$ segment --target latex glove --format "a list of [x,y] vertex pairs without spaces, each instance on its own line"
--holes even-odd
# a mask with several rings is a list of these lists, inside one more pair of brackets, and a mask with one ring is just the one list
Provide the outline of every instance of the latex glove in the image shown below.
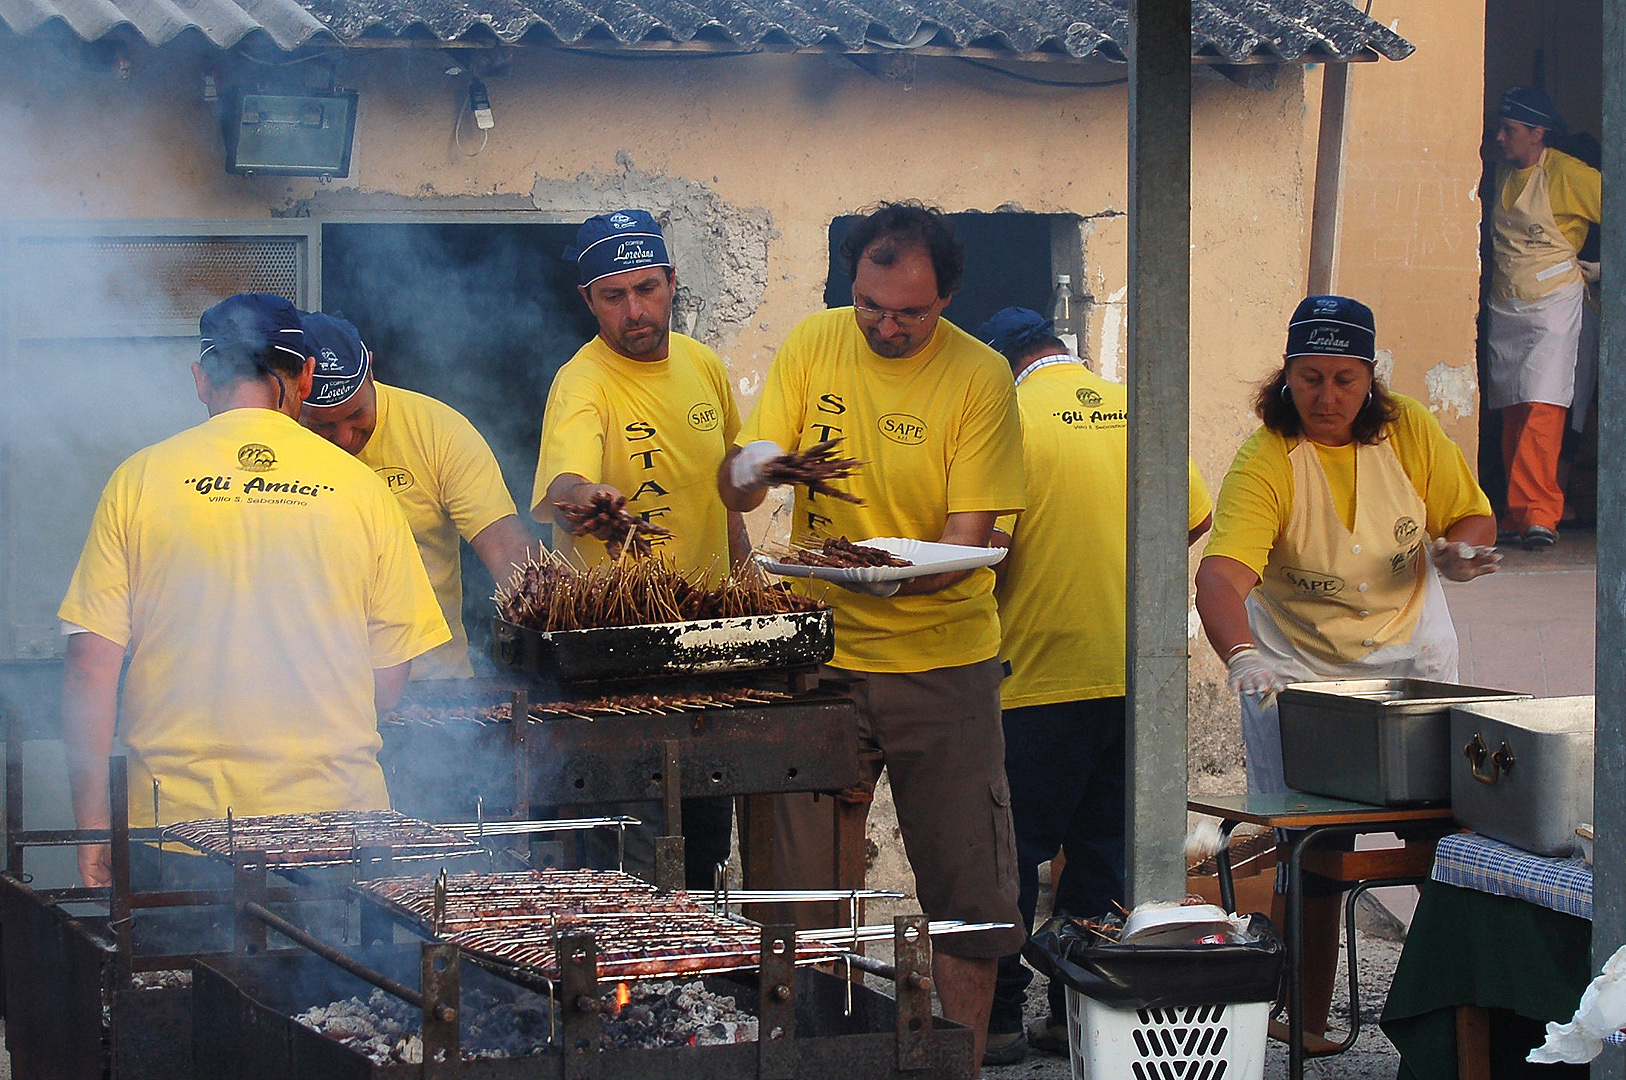
[[733,487],[742,491],[764,486],[767,465],[784,454],[784,450],[771,440],[757,440],[743,446],[730,463],[729,480]]
[[837,582],[841,587],[854,592],[882,598],[891,597],[899,591],[901,583],[898,579],[889,581],[865,582]]
[[1250,646],[1236,652],[1227,661],[1228,680],[1232,689],[1239,694],[1263,696],[1267,709],[1278,693],[1286,688],[1287,682],[1271,665],[1256,648]]
[[1465,582],[1486,574],[1495,572],[1502,557],[1494,547],[1476,546],[1459,541],[1452,541],[1440,536],[1432,542],[1429,549],[1430,557],[1435,567],[1442,576],[1452,581]]
[[1589,283],[1594,283],[1599,281],[1601,274],[1601,263],[1577,259],[1576,261],[1584,280]]
[[1599,1055],[1604,1048],[1603,1038],[1626,1025],[1626,946],[1622,946],[1605,962],[1601,973],[1585,990],[1572,1020],[1567,1023],[1547,1022],[1545,1043],[1531,1051],[1525,1060],[1536,1063],[1586,1063]]

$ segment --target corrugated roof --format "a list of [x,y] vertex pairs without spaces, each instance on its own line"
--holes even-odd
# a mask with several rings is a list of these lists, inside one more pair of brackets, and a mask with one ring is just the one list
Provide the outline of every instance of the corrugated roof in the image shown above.
[[[1019,56],[1041,53],[1122,61],[1128,44],[1126,0],[833,0],[0,0],[0,20],[17,35],[33,35],[58,24],[87,42],[130,31],[157,46],[192,29],[223,49],[259,33],[281,50],[391,38],[616,48],[691,42],[744,50],[819,48],[850,52],[888,49],[987,50]],[[1302,62],[1408,56],[1415,47],[1344,0],[1193,0],[1194,56],[1219,62]]]

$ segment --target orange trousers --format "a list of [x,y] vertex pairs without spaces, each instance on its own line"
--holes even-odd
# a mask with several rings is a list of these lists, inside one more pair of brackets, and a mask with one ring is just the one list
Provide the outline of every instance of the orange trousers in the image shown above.
[[1556,530],[1563,512],[1564,496],[1557,477],[1559,457],[1568,410],[1563,406],[1540,402],[1523,402],[1502,409],[1502,447],[1507,480],[1507,517],[1502,526],[1522,533],[1534,524]]

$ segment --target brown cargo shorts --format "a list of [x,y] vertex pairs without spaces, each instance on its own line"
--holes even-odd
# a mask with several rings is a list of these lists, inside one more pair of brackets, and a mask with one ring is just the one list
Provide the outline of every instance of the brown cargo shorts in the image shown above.
[[[940,936],[932,944],[939,953],[972,959],[993,959],[1017,951],[1026,940],[1017,906],[1018,886],[999,697],[1002,668],[997,658],[974,664],[915,673],[863,673],[825,667],[826,677],[863,679],[852,690],[860,715],[861,779],[872,783],[887,770],[921,909],[930,919],[1012,923],[1011,929]],[[827,888],[836,885],[833,798],[799,794],[775,797],[774,884],[786,888]]]

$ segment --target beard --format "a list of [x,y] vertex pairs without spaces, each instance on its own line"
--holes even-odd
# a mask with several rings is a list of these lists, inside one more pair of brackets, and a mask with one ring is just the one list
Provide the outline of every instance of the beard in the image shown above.
[[[655,324],[640,324],[634,327],[624,328],[613,343],[617,351],[629,357],[640,358],[661,352],[666,346],[669,336],[669,329]],[[629,336],[631,330],[647,329],[653,332],[636,336]]]
[[883,340],[876,328],[864,328],[867,343],[872,351],[880,356],[888,358],[902,358],[908,355],[917,345],[908,335]]

